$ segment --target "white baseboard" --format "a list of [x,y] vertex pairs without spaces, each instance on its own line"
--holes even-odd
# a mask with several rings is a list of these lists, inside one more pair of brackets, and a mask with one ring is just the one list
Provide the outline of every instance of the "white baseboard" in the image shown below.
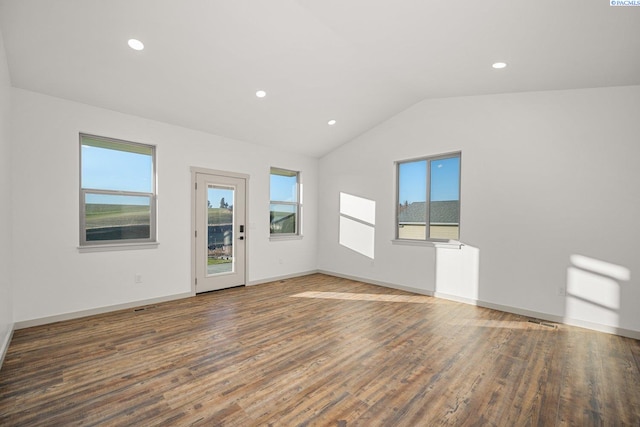
[[[184,293],[126,303],[67,313],[28,320],[15,322],[14,329],[22,329],[30,327],[37,326],[94,315],[102,314],[114,311],[138,307],[153,304],[195,296],[190,292]],[[247,286],[255,285],[282,280],[318,273],[317,269],[298,273],[247,282]]]
[[0,369],[2,366],[11,341],[13,334],[15,324],[11,324],[5,336],[0,344]]
[[457,302],[465,303],[466,304],[479,306],[480,305],[478,301],[478,300],[468,298],[450,294],[435,291],[432,296],[439,298]]
[[586,329],[612,334],[634,339],[640,340],[640,331],[631,330],[612,326],[595,323],[572,318],[545,313],[537,312],[529,310],[482,301],[477,301],[477,305],[483,307],[506,312],[548,321],[556,323],[579,327]]
[[[407,286],[323,270],[311,270],[309,271],[251,281],[246,286],[256,285],[299,277],[317,273],[405,291],[454,301],[538,319],[602,332],[640,340],[640,331],[632,330],[575,319],[498,304],[480,300],[476,300]],[[10,332],[5,338],[0,349],[0,366],[6,352],[14,330],[99,314],[185,298],[193,296],[190,292],[180,294],[121,304],[29,320],[16,322]]]
[[598,324],[586,321],[575,319],[568,318],[564,318],[563,321],[564,324],[583,328],[597,331],[621,336],[638,340],[640,340],[640,331],[631,330],[607,325]]
[[475,305],[482,307],[500,311],[506,312],[523,316],[562,324],[565,323],[563,317],[546,313],[538,312],[520,308],[503,305],[489,302],[485,301],[478,300]]
[[279,281],[279,280],[283,280],[300,277],[312,274],[315,274],[321,272],[318,270],[311,270],[309,271],[296,273],[280,276],[273,277],[269,278],[250,281],[245,286],[250,286]]
[[15,329],[20,329],[48,324],[61,321],[69,320],[100,314],[102,314],[119,310],[132,308],[165,302],[180,299],[187,298],[192,296],[191,292],[184,293],[160,297],[120,304],[79,311],[40,318],[16,322],[14,326]]
[[330,271],[324,270],[319,270],[316,272],[327,275],[361,282],[380,286],[424,295],[430,296],[434,296],[433,292],[426,290],[393,283],[385,282],[372,279],[368,279],[355,276],[347,275]]
[[519,315],[566,325],[579,327],[592,330],[621,336],[634,339],[640,340],[640,331],[632,330],[575,319],[509,306],[442,293],[423,290],[401,285],[393,284],[370,279],[347,275],[324,270],[318,270],[319,273],[328,275],[362,282],[380,286],[392,288],[454,301]]

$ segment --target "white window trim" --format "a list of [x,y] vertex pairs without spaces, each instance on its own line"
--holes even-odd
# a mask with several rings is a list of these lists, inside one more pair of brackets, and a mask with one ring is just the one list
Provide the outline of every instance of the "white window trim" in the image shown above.
[[158,247],[160,243],[156,241],[157,242],[139,243],[106,244],[100,245],[77,246],[77,248],[80,253],[98,252],[115,251],[130,250],[153,249]]
[[[157,192],[156,145],[145,144],[114,138],[95,135],[81,132],[79,136],[79,240],[78,252],[92,252],[141,249],[154,248],[158,246],[157,235]],[[117,143],[132,146],[138,146],[152,149],[152,193],[126,191],[108,190],[100,190],[82,187],[82,155],[83,137]],[[119,241],[115,240],[99,241],[86,241],[86,235],[85,212],[85,196],[87,193],[92,194],[106,194],[139,196],[150,197],[150,237],[147,239],[130,239]]]
[[272,166],[269,170],[269,178],[272,175],[274,170],[279,170],[285,172],[296,173],[296,196],[297,202],[276,201],[271,199],[271,186],[269,189],[269,207],[273,204],[291,205],[296,207],[296,233],[273,233],[269,232],[269,241],[276,241],[299,240],[303,238],[303,222],[302,215],[303,211],[302,196],[302,172],[290,169]]
[[446,249],[461,249],[464,244],[459,241],[449,241],[423,240],[401,239],[392,239],[391,242],[394,245],[415,246],[430,247]]
[[[392,240],[392,244],[412,246],[427,246],[445,248],[461,248],[462,244],[457,240],[437,239],[428,237],[424,240],[414,239],[403,239],[398,236],[399,232],[398,219],[399,214],[398,207],[400,203],[399,197],[400,195],[400,187],[399,170],[400,164],[426,160],[429,166],[431,161],[450,158],[458,156],[460,164],[459,180],[458,184],[459,188],[459,198],[460,208],[462,205],[461,188],[462,162],[462,151],[455,151],[446,153],[430,156],[426,156],[396,161],[394,162],[395,170],[395,194],[394,221],[394,237]],[[427,205],[427,212],[429,212],[430,184],[429,179],[430,165],[427,169],[427,191],[426,195]],[[459,216],[458,221],[458,239],[460,239],[461,233],[461,222]],[[427,216],[427,223],[429,219]],[[459,214],[461,213],[461,208]]]
[[269,240],[272,241],[277,241],[298,240],[302,240],[303,236],[299,234],[293,235],[295,234],[284,234],[276,235],[270,234]]

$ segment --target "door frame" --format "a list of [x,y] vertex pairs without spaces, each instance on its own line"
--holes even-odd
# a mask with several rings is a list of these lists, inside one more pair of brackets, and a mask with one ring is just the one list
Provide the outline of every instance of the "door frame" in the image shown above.
[[191,203],[191,214],[190,245],[191,249],[190,253],[191,259],[191,295],[196,296],[196,279],[197,275],[196,266],[196,242],[195,233],[197,228],[196,215],[196,194],[197,196],[196,184],[197,174],[203,174],[240,179],[245,179],[245,239],[244,252],[245,266],[245,287],[248,282],[249,272],[248,241],[250,241],[249,230],[249,180],[250,176],[247,174],[225,171],[196,167],[190,167],[191,177],[190,183]]

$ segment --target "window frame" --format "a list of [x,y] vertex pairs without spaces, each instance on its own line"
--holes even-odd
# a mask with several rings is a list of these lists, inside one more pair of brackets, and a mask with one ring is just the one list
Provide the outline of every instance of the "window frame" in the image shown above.
[[[82,249],[136,246],[145,245],[157,245],[157,179],[156,156],[157,152],[156,145],[146,144],[85,133],[80,132],[79,135],[79,248]],[[82,151],[83,145],[91,145],[82,143],[85,138],[114,144],[147,149],[151,150],[151,175],[152,179],[151,186],[151,192],[145,192],[121,190],[110,190],[90,188],[83,188],[82,175],[83,170],[82,165],[83,160]],[[87,194],[140,197],[149,197],[150,218],[149,227],[149,238],[104,240],[87,240],[86,235],[86,198]]]
[[[446,153],[428,156],[424,156],[415,158],[400,160],[394,162],[395,170],[395,213],[394,217],[395,223],[394,241],[398,243],[416,244],[429,243],[440,243],[459,242],[461,237],[461,228],[462,184],[462,151],[455,151]],[[453,158],[458,158],[459,165],[458,182],[458,238],[455,240],[443,238],[431,238],[430,235],[431,187],[431,162],[439,160],[450,159]],[[426,160],[426,210],[425,239],[412,239],[399,237],[399,226],[400,186],[400,165],[408,163],[417,162]]]
[[[271,230],[271,220],[269,223],[269,232],[270,240],[283,240],[301,238],[302,236],[302,193],[301,189],[302,185],[301,180],[301,172],[294,170],[270,166],[269,181],[269,212],[271,215],[271,205],[279,205],[294,206],[295,224],[295,233],[273,233]],[[296,198],[296,202],[273,200],[271,192],[271,176],[275,174],[276,175],[296,177],[296,189],[295,194]],[[283,173],[279,174],[278,171]]]

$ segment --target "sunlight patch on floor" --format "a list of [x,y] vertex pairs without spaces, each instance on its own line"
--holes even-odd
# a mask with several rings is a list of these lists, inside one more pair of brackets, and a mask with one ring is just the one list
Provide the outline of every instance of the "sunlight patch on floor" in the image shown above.
[[303,298],[329,299],[340,300],[368,301],[391,302],[416,303],[420,303],[424,304],[429,303],[433,303],[433,297],[418,295],[403,295],[381,294],[346,293],[340,292],[321,292],[309,291],[292,295],[292,297]]

